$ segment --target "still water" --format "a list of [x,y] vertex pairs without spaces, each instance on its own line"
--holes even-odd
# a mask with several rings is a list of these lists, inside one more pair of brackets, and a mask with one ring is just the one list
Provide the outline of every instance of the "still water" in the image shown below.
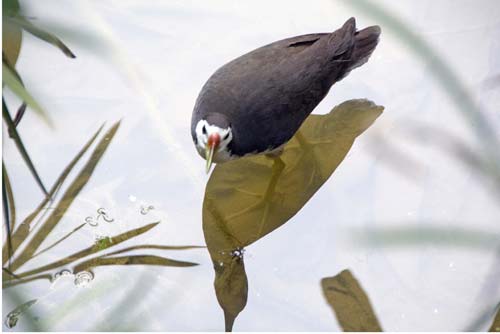
[[[360,291],[375,313],[366,321],[390,331],[450,331],[488,329],[499,301],[500,197],[493,167],[487,169],[479,157],[495,157],[484,143],[483,129],[463,110],[468,101],[479,107],[489,127],[499,134],[500,7],[496,1],[422,1],[378,2],[430,47],[426,50],[368,7],[341,1],[294,2],[112,1],[21,1],[25,13],[38,25],[58,35],[77,57],[68,59],[58,49],[24,32],[17,68],[25,84],[53,121],[52,130],[29,108],[17,129],[48,192],[63,174],[67,176],[51,202],[42,203],[44,195],[3,127],[3,159],[13,191],[17,227],[37,249],[22,244],[9,265],[15,277],[3,270],[3,330],[85,331],[89,330],[184,331],[221,331],[234,320],[234,331],[340,331],[344,311],[355,305],[341,303],[338,290]],[[290,141],[279,160],[262,157],[219,165],[208,177],[190,136],[191,111],[202,84],[221,65],[246,52],[279,39],[307,33],[333,31],[352,15],[360,28],[376,24],[382,27],[381,41],[369,62],[335,85],[296,137]],[[7,106],[13,114],[20,102],[9,92],[5,92]],[[41,204],[39,214],[29,225],[20,223]],[[83,153],[66,175],[64,171],[79,153]],[[455,95],[457,83],[468,93]],[[440,67],[434,56],[443,61],[447,69]],[[445,73],[457,75],[447,82]]]

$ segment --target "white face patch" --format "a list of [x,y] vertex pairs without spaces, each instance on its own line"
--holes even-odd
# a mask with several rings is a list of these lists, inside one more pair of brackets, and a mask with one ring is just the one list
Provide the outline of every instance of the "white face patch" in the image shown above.
[[230,127],[223,129],[217,126],[208,124],[207,120],[200,120],[197,124],[195,129],[197,141],[197,149],[200,155],[205,158],[207,142],[208,142],[208,138],[211,134],[216,133],[220,136],[220,142],[216,152],[214,152],[213,161],[217,163],[218,162],[223,162],[231,159],[227,146],[231,142],[232,138],[232,132]]

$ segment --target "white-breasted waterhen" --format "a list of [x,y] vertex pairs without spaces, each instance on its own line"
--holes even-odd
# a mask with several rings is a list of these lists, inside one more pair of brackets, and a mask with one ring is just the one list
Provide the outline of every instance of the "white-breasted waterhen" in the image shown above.
[[379,26],[372,26],[357,32],[355,18],[350,18],[341,28],[332,33],[323,33],[303,35],[281,40],[254,50],[226,64],[217,70],[204,85],[197,99],[192,116],[191,131],[195,145],[200,155],[206,159],[207,174],[213,161],[219,163],[251,154],[268,153],[278,149],[291,139],[306,118],[327,94],[332,85],[346,76],[351,70],[364,64],[368,59],[378,43],[380,32]]

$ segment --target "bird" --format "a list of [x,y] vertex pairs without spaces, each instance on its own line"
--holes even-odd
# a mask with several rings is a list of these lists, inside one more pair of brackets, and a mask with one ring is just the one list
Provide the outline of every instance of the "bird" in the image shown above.
[[193,141],[198,152],[206,161],[206,171],[208,174],[213,163],[222,163],[250,155],[263,154],[272,154],[280,151],[287,142],[291,139],[308,116],[328,93],[332,85],[345,77],[352,70],[366,63],[379,42],[381,31],[380,27],[376,25],[357,31],[355,18],[352,17],[345,22],[342,27],[332,33],[316,33],[297,36],[277,41],[249,52],[227,63],[215,71],[203,86],[195,103],[191,120],[191,132]]

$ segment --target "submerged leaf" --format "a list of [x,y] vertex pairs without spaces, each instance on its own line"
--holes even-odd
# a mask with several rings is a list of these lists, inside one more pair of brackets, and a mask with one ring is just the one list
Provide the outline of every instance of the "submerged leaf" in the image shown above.
[[340,325],[344,331],[367,332],[380,332],[382,329],[375,315],[368,298],[362,288],[349,270],[345,270],[333,277],[323,278],[321,282],[322,287],[325,298],[332,308]]
[[217,165],[210,177],[206,188],[203,206],[203,227],[206,243],[216,270],[215,287],[218,300],[226,315],[226,326],[229,322],[228,315],[234,318],[245,307],[247,292],[247,280],[242,259],[238,261],[231,255],[233,251],[245,247],[281,226],[297,213],[332,174],[345,157],[356,137],[368,128],[382,112],[383,108],[365,100],[352,100],[343,103],[332,110],[329,114],[309,116],[294,137],[285,145],[283,153],[277,158],[272,158],[262,155],[247,157]]

